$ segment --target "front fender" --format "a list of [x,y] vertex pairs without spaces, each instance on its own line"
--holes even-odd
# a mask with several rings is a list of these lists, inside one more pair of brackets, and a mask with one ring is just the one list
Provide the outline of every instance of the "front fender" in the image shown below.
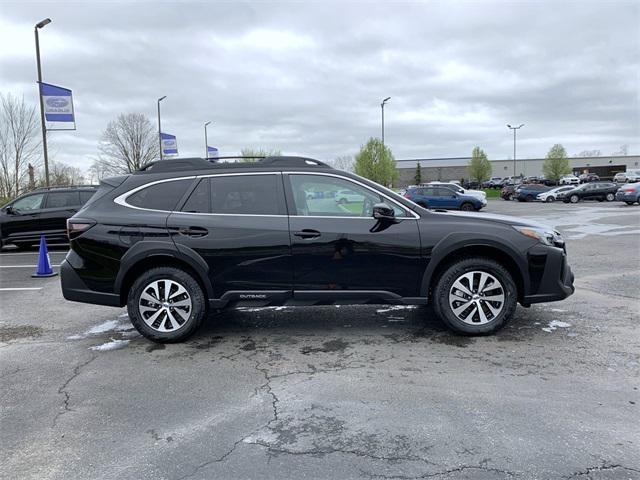
[[464,249],[477,247],[482,248],[489,248],[507,257],[511,262],[517,266],[523,283],[523,289],[525,293],[529,291],[529,277],[527,273],[528,269],[526,260],[511,243],[500,237],[489,234],[479,236],[478,232],[456,232],[449,234],[440,240],[433,248],[431,252],[430,259],[422,279],[420,290],[420,295],[428,298],[429,290],[431,287],[433,276],[439,266],[449,257],[457,251]]

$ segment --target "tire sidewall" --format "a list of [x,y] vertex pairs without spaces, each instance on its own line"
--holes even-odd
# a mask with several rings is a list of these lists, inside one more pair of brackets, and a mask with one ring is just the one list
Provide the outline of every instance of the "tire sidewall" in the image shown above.
[[[127,308],[130,320],[138,332],[151,341],[162,343],[170,343],[184,340],[195,332],[202,322],[206,315],[206,298],[198,282],[188,273],[178,268],[170,267],[158,267],[142,273],[134,282],[129,291],[127,302]],[[190,315],[186,325],[174,332],[160,332],[148,326],[141,317],[138,308],[139,299],[145,287],[154,281],[163,279],[172,280],[182,285],[187,291],[191,298],[192,306]]]
[[[492,333],[500,329],[513,317],[517,304],[517,287],[512,277],[504,267],[492,259],[480,257],[459,260],[447,268],[439,278],[433,292],[432,302],[436,312],[445,324],[455,332],[464,335],[484,335]],[[449,304],[449,291],[454,282],[462,275],[471,271],[483,271],[496,277],[503,287],[505,295],[505,303],[503,309],[495,319],[483,325],[470,325],[462,321],[453,313]]]
[[570,200],[571,203],[578,203],[579,201],[579,197],[576,195],[571,195],[569,200]]

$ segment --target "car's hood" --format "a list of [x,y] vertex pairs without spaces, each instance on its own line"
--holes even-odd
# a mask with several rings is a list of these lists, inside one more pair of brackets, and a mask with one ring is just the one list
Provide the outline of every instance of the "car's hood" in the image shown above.
[[509,225],[513,225],[547,229],[550,231],[554,231],[553,227],[518,217],[504,215],[484,213],[441,210],[430,210],[431,213],[437,215],[444,215],[462,219],[467,219],[475,221],[490,222],[494,222]]

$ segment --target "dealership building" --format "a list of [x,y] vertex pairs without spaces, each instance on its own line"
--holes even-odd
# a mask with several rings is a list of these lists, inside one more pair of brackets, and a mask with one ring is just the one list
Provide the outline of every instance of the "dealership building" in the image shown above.
[[[422,182],[459,180],[469,178],[467,167],[471,158],[466,157],[450,158],[396,160],[397,166],[399,172],[398,187],[405,187],[415,183],[416,166],[420,162]],[[626,156],[573,157],[568,157],[572,172],[577,175],[586,171],[597,174],[603,179],[610,179],[617,173],[632,169],[640,168],[640,155],[628,155]],[[520,159],[494,160],[490,161],[492,168],[491,177],[505,177],[514,175],[531,176],[539,176],[543,175],[542,169],[545,159],[540,157],[531,159]]]

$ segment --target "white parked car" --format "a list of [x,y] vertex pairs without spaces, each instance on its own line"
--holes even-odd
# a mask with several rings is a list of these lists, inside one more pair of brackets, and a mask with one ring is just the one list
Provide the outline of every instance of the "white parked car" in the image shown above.
[[571,186],[566,185],[564,186],[560,186],[539,194],[537,196],[537,200],[549,203],[553,202],[557,199],[557,195],[563,192],[567,192],[577,187]]
[[462,187],[455,183],[449,182],[440,182],[434,181],[429,183],[429,185],[444,185],[451,188],[459,194],[473,196],[486,203],[486,193],[482,191],[478,190],[474,190],[462,188]]
[[627,169],[627,171],[623,173],[621,172],[616,174],[613,180],[616,182],[622,183],[626,182],[633,183],[640,181],[640,169]]
[[358,194],[350,190],[341,190],[336,193],[334,198],[337,203],[341,204],[363,202],[364,200],[364,196]]
[[559,179],[559,185],[579,185],[580,183],[580,179],[576,176],[571,174],[569,175],[565,175]]

